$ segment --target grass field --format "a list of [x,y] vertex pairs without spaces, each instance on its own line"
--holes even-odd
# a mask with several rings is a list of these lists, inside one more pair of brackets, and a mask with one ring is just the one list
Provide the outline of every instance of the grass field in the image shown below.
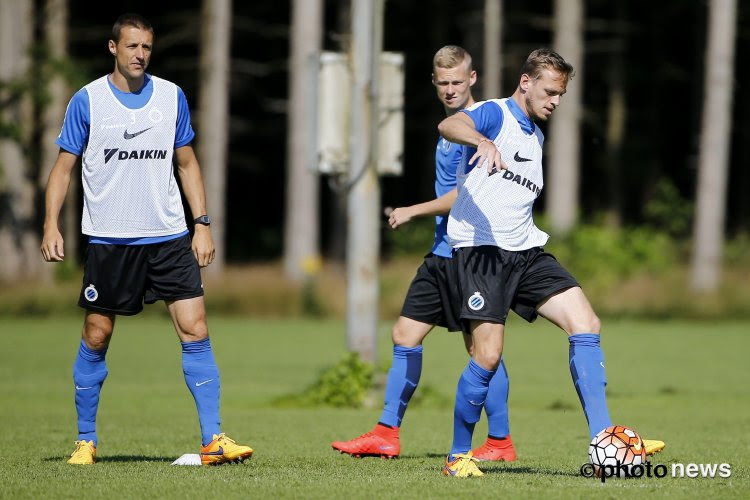
[[[460,480],[442,477],[440,467],[452,437],[452,407],[410,407],[402,427],[402,456],[399,460],[355,459],[335,453],[328,444],[334,439],[350,438],[369,430],[380,414],[379,407],[361,410],[274,408],[270,403],[275,397],[300,391],[325,367],[339,360],[345,352],[344,327],[340,322],[327,322],[210,318],[213,346],[221,370],[223,431],[256,449],[253,459],[245,464],[212,468],[169,466],[180,454],[197,452],[199,433],[193,402],[181,376],[179,347],[168,319],[153,315],[134,318],[120,318],[107,360],[110,374],[104,387],[98,420],[98,463],[91,467],[74,467],[64,464],[76,435],[71,368],[79,339],[80,317],[36,320],[0,318],[3,348],[0,354],[0,399],[2,403],[2,438],[6,451],[0,458],[0,498],[186,498],[211,497],[390,498],[473,497],[610,498],[647,494],[673,498],[748,498],[750,494],[750,398],[747,354],[750,349],[750,326],[746,323],[645,322],[605,321],[604,342],[609,384],[609,407],[615,422],[634,427],[645,437],[666,440],[667,450],[651,459],[653,463],[730,463],[731,478],[676,478],[599,481],[580,477],[578,470],[586,460],[588,430],[567,370],[567,343],[563,334],[541,321],[531,327],[514,317],[506,337],[506,362],[511,382],[510,403],[511,430],[520,457],[515,463],[483,465],[485,477]],[[438,329],[426,341],[422,382],[452,401],[457,377],[467,360],[460,339]],[[383,325],[380,346],[381,359],[390,359],[389,328]],[[475,433],[475,445],[483,440],[486,430],[484,417]]]

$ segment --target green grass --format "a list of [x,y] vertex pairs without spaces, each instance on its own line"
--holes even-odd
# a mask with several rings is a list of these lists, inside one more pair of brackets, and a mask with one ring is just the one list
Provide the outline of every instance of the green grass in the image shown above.
[[[273,408],[270,403],[275,397],[297,392],[314,380],[321,369],[340,360],[345,351],[344,328],[340,322],[325,322],[210,318],[212,341],[221,372],[223,429],[232,437],[257,449],[254,458],[245,464],[215,468],[171,467],[170,462],[183,453],[196,453],[199,439],[197,419],[191,398],[182,378],[178,345],[168,319],[152,316],[119,319],[107,360],[110,374],[103,391],[99,415],[99,462],[91,467],[66,466],[63,458],[72,451],[75,429],[71,367],[77,348],[81,319],[0,319],[0,400],[2,404],[2,441],[6,451],[0,459],[0,498],[125,498],[356,497],[453,498],[461,496],[490,497],[616,498],[646,494],[677,498],[692,497],[747,498],[750,493],[748,462],[750,458],[749,328],[747,323],[646,322],[604,321],[610,410],[615,422],[634,427],[645,437],[666,440],[667,450],[653,458],[654,463],[731,463],[733,476],[727,479],[657,478],[600,482],[578,476],[586,457],[588,431],[567,370],[567,343],[562,333],[543,321],[531,326],[515,319],[507,326],[506,361],[511,381],[510,406],[511,430],[520,457],[515,463],[484,465],[485,477],[458,481],[440,476],[440,467],[452,436],[452,408],[430,405],[410,407],[402,428],[402,456],[399,460],[355,459],[331,451],[329,441],[357,436],[370,428],[379,417],[379,401],[372,408],[359,410]],[[451,402],[457,379],[467,360],[459,337],[437,329],[426,341],[422,381]],[[380,333],[380,359],[390,359],[389,328],[385,324]],[[484,418],[475,431],[475,444],[479,444],[487,431]]]

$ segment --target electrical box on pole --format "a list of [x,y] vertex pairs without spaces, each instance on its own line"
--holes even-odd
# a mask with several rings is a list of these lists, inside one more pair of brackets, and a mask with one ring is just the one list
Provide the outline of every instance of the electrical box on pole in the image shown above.
[[[317,87],[318,91],[317,115],[317,133],[318,171],[323,174],[342,175],[347,173],[350,162],[350,129],[351,87],[352,77],[348,54],[334,52],[322,52],[320,59]],[[380,56],[377,111],[378,115],[377,170],[379,175],[403,175],[404,101],[404,53],[382,52]]]

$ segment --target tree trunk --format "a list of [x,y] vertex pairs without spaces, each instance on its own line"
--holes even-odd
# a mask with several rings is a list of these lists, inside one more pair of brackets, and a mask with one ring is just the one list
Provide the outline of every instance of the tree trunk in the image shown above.
[[482,71],[479,80],[483,90],[483,99],[497,98],[501,96],[502,88],[502,66],[503,62],[502,53],[502,0],[485,0],[484,7],[484,61]]
[[[9,281],[32,278],[38,275],[42,261],[39,250],[40,244],[35,218],[36,179],[31,179],[29,159],[23,152],[29,146],[33,110],[28,91],[23,91],[23,96],[6,104],[0,112],[0,121],[14,129],[13,137],[0,137],[0,256],[0,281]],[[29,50],[33,35],[33,2],[29,0],[0,1],[0,81],[6,82],[23,80],[29,68]],[[8,89],[0,91],[0,102],[8,99]]]
[[729,142],[731,131],[732,90],[736,24],[736,0],[710,0],[705,61],[704,95],[701,138],[700,142],[696,213],[693,237],[693,251],[691,269],[691,285],[693,290],[699,292],[714,291],[718,285],[721,268],[721,257],[724,235],[728,170]]
[[[214,262],[206,270],[212,274],[219,274],[224,269],[226,253],[226,187],[229,103],[229,75],[232,4],[231,0],[204,0],[202,12],[202,36],[200,60],[200,88],[198,105],[199,115],[198,157],[204,176],[208,212],[212,219],[211,229],[216,246],[216,256]],[[203,214],[192,214],[196,217]]]
[[555,234],[564,235],[572,229],[576,221],[579,209],[580,145],[580,130],[584,66],[583,41],[584,9],[583,0],[554,0],[554,32],[553,49],[575,67],[575,77],[568,85],[566,93],[559,108],[555,112],[550,125],[550,143],[547,164],[548,180],[545,186],[547,197],[546,209],[552,230]]
[[608,74],[608,93],[605,168],[608,173],[606,186],[605,215],[606,222],[609,226],[618,227],[623,223],[623,211],[622,154],[627,118],[627,112],[625,86],[625,52],[626,37],[623,31],[626,21],[626,0],[615,0],[613,7],[615,26],[612,39],[613,48],[607,70]]
[[311,109],[318,97],[310,93],[317,87],[309,83],[317,77],[318,58],[321,44],[322,22],[322,0],[292,0],[292,22],[289,81],[289,109],[287,121],[287,167],[284,245],[284,269],[287,277],[297,282],[302,281],[307,272],[312,272],[311,264],[319,260],[319,184],[316,172],[315,137],[315,117]]
[[[70,91],[61,75],[55,71],[51,76],[48,86],[49,101],[42,111],[40,127],[41,131],[39,190],[44,191],[49,175],[58,155],[59,148],[55,143],[64,119],[66,107],[70,95]],[[68,0],[45,0],[44,9],[44,42],[46,46],[48,63],[67,59],[68,43]],[[80,217],[77,200],[79,178],[76,171],[72,176],[61,219],[61,231],[64,237],[66,261],[76,262],[78,238],[80,233]],[[48,278],[53,266],[42,266],[44,278]]]

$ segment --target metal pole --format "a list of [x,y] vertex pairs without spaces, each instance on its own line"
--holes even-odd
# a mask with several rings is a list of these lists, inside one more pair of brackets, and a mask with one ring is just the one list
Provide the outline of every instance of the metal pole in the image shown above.
[[347,340],[349,349],[358,353],[366,361],[374,362],[376,358],[376,339],[378,315],[378,278],[380,207],[380,190],[375,157],[377,134],[377,98],[378,64],[382,43],[383,0],[352,0],[352,46],[351,50],[352,80],[352,104],[350,141],[351,161],[349,173],[350,190],[348,195],[347,282]]

